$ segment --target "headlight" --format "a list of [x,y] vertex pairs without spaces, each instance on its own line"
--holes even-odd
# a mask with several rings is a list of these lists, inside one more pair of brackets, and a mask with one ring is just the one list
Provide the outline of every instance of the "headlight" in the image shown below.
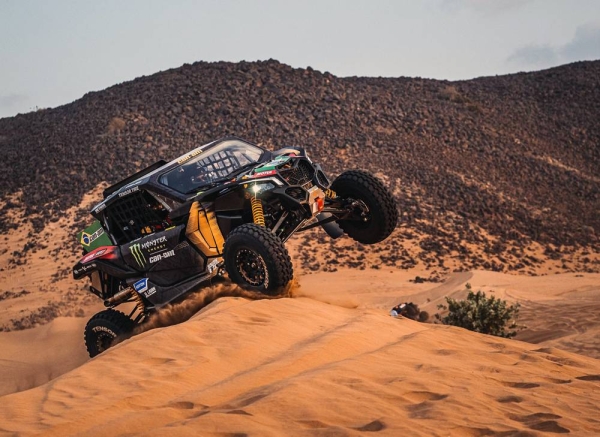
[[273,183],[269,182],[264,182],[260,183],[256,183],[252,184],[249,188],[251,192],[255,195],[258,195],[267,191],[271,190],[276,187]]

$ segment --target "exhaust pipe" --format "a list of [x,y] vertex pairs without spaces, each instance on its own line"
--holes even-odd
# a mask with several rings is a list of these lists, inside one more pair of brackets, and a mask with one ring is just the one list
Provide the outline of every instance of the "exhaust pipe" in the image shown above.
[[104,299],[104,303],[105,307],[111,307],[119,304],[129,299],[131,295],[135,290],[131,286],[120,291],[113,296],[105,300]]

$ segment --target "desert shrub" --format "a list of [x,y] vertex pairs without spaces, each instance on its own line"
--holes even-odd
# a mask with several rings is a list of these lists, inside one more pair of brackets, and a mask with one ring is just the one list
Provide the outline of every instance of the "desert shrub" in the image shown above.
[[439,96],[444,100],[448,100],[452,102],[459,103],[463,103],[468,100],[461,95],[459,91],[453,86],[447,86],[439,92]]
[[471,102],[467,104],[466,107],[468,110],[476,113],[480,113],[480,114],[484,112],[482,108],[478,103]]
[[109,134],[116,134],[120,132],[124,129],[126,124],[125,120],[119,117],[113,117],[110,121],[107,129]]
[[438,309],[448,310],[448,314],[443,317],[436,313],[436,318],[444,324],[461,327],[472,331],[507,338],[515,336],[518,328],[517,321],[519,310],[519,303],[509,306],[505,300],[498,299],[493,296],[487,297],[485,293],[481,291],[474,292],[470,290],[470,286],[467,286],[469,291],[466,299],[459,301],[449,297],[445,297],[447,305],[438,305]]

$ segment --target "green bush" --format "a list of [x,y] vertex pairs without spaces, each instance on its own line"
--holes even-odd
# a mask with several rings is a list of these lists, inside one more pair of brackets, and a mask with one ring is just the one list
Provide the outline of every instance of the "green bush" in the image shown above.
[[469,292],[466,300],[458,301],[449,297],[445,298],[448,305],[438,305],[438,309],[448,310],[448,314],[442,318],[436,313],[436,318],[444,324],[461,327],[472,331],[507,338],[514,337],[517,333],[516,328],[518,328],[517,321],[519,310],[519,303],[508,306],[506,301],[498,299],[493,296],[487,298],[485,293],[481,291],[474,293],[467,283],[467,288]]

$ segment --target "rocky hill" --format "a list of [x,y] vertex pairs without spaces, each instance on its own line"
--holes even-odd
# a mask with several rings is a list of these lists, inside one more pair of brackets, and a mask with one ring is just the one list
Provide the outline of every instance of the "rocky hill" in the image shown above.
[[[169,159],[203,143],[230,133],[273,148],[292,144],[306,147],[311,157],[334,175],[345,169],[359,167],[378,173],[395,193],[401,213],[401,223],[380,263],[408,267],[417,262],[413,255],[397,256],[399,246],[412,241],[418,249],[418,257],[429,266],[443,266],[444,259],[452,258],[465,268],[482,267],[496,270],[521,271],[546,259],[560,259],[568,254],[580,254],[566,269],[598,271],[600,224],[600,61],[576,63],[543,71],[454,82],[413,78],[340,78],[308,68],[299,70],[272,60],[263,62],[219,63],[200,62],[126,82],[98,92],[89,93],[71,104],[0,120],[0,196],[3,200],[0,218],[2,231],[21,225],[9,211],[24,204],[23,221],[31,221],[37,233],[69,207],[80,204],[83,195],[102,181],[113,183],[160,158]],[[524,251],[535,246],[542,257]]]

